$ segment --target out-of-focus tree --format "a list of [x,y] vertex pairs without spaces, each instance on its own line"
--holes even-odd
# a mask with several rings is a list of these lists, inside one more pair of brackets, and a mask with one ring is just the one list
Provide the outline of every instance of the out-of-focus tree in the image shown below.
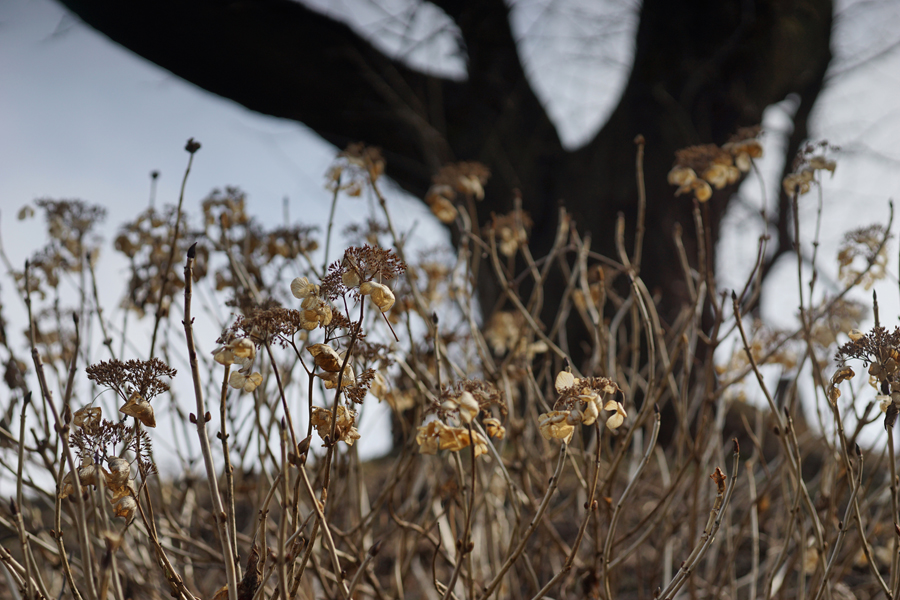
[[[265,114],[300,121],[340,148],[356,140],[383,148],[389,175],[405,189],[422,198],[441,166],[454,161],[480,161],[493,173],[476,210],[480,224],[512,207],[516,189],[534,224],[529,244],[538,257],[552,245],[561,201],[573,216],[580,231],[592,233],[592,249],[615,257],[615,221],[620,212],[626,218],[626,244],[630,249],[639,206],[634,141],[639,134],[645,138],[646,227],[641,274],[648,287],[661,293],[661,314],[670,318],[687,297],[673,235],[675,224],[682,224],[688,258],[696,260],[696,237],[690,196],[676,197],[666,177],[678,149],[697,144],[724,144],[739,128],[759,124],[765,109],[792,94],[799,99],[785,153],[786,170],[807,136],[807,121],[824,82],[831,55],[833,7],[831,0],[785,0],[731,1],[645,0],[640,8],[631,70],[615,110],[596,134],[577,149],[567,149],[522,65],[520,46],[510,23],[510,5],[502,0],[410,0],[409,9],[426,8],[452,24],[453,38],[465,66],[465,78],[444,77],[382,50],[353,28],[304,4],[288,0],[170,0],[126,2],[107,0],[60,0],[78,16],[116,42],[202,88]],[[714,247],[720,221],[736,183],[714,192],[704,215]],[[779,213],[777,254],[790,248],[787,202]],[[499,294],[487,275],[478,290],[488,311]],[[545,298],[546,315],[556,313],[554,298]]]

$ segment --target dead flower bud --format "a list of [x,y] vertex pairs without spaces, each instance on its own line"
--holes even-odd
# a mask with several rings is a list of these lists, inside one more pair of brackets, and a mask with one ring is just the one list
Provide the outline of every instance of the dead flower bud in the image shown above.
[[247,393],[252,393],[263,381],[261,374],[257,372],[256,373],[246,374],[240,371],[234,371],[229,377],[229,384],[232,388],[239,389]]
[[465,423],[469,423],[478,415],[480,408],[478,403],[469,391],[463,391],[458,399],[460,420]]
[[506,430],[501,424],[499,420],[493,417],[484,418],[483,421],[486,431],[490,437],[500,440],[504,439],[506,434]]
[[156,423],[153,409],[149,402],[142,398],[138,392],[134,391],[127,402],[118,411],[122,413],[133,417],[139,420],[147,427],[156,427]]
[[291,291],[294,296],[299,299],[304,299],[310,296],[316,296],[318,293],[318,286],[310,283],[307,277],[298,277],[293,280],[291,284]]
[[611,400],[604,405],[604,410],[611,411],[615,411],[615,413],[607,419],[606,425],[610,430],[614,430],[621,426],[627,414],[622,404],[618,402]]
[[570,442],[574,433],[574,426],[567,422],[569,411],[553,411],[539,415],[539,428],[542,435],[546,440],[555,439],[560,439],[568,443]]
[[80,427],[87,431],[93,431],[99,426],[102,414],[102,409],[98,407],[85,406],[78,410],[74,413],[72,422],[76,427]]
[[307,351],[313,356],[316,365],[325,371],[333,373],[339,372],[343,363],[343,359],[338,354],[335,350],[326,344],[315,344],[307,347]]
[[888,409],[893,403],[892,397],[889,395],[876,395],[875,399],[878,403],[880,409],[882,413],[886,413]]
[[130,496],[125,496],[118,501],[115,506],[114,512],[116,517],[124,517],[129,521],[132,519],[137,508],[137,502]]
[[370,295],[373,301],[382,313],[389,311],[395,302],[395,297],[392,291],[386,285],[371,281],[360,284],[360,293],[363,295]]

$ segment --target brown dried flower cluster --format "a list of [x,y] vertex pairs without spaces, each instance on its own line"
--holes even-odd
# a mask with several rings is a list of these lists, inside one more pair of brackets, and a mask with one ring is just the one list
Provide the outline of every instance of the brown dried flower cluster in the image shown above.
[[519,210],[503,215],[494,215],[490,224],[490,231],[497,240],[500,253],[508,257],[513,257],[521,247],[526,246],[528,242],[529,232],[533,224],[528,214],[523,211]]
[[490,170],[481,163],[473,162],[460,162],[446,165],[440,169],[426,195],[425,200],[437,218],[442,222],[446,224],[454,222],[458,213],[455,203],[458,193],[481,201],[484,197],[484,187],[490,176]]
[[87,367],[86,371],[89,379],[100,385],[114,390],[125,403],[120,409],[121,413],[134,417],[150,428],[156,425],[153,409],[149,402],[158,395],[169,390],[169,385],[161,379],[164,377],[173,378],[177,371],[155,357],[147,361],[131,360],[123,362],[118,360],[104,361]]
[[571,441],[576,425],[592,425],[600,416],[601,410],[609,411],[613,413],[606,421],[606,427],[613,431],[622,425],[627,414],[623,404],[615,398],[603,403],[603,396],[607,394],[616,394],[620,391],[617,384],[608,378],[577,378],[569,371],[560,371],[556,377],[555,386],[559,397],[554,406],[555,410],[539,415],[539,429],[545,439],[562,439],[567,443]]
[[881,392],[877,397],[882,411],[886,413],[885,428],[892,427],[897,416],[900,412],[900,328],[895,327],[891,332],[881,326],[876,326],[871,331],[864,333],[854,330],[849,333],[850,341],[840,347],[836,358],[839,363],[839,367],[832,380],[829,398],[833,404],[841,396],[838,386],[842,381],[853,377],[853,371],[844,365],[848,359],[862,360],[867,365],[870,382]]
[[828,171],[833,175],[836,168],[836,161],[826,158],[826,153],[830,151],[838,151],[840,147],[834,146],[825,141],[814,144],[808,144],[800,151],[794,164],[793,172],[784,178],[782,183],[785,194],[789,196],[807,194],[810,190],[815,180],[816,171]]
[[680,186],[674,195],[678,196],[691,191],[699,202],[706,202],[712,196],[712,188],[720,189],[738,182],[742,174],[748,172],[752,165],[752,159],[761,157],[763,152],[762,146],[757,138],[760,130],[756,128],[742,128],[728,143],[720,147],[714,144],[693,146],[676,151],[675,164],[668,174],[668,184]]
[[870,289],[875,282],[885,277],[888,259],[888,246],[885,242],[892,237],[883,225],[877,224],[861,228],[846,233],[838,253],[838,262],[839,266],[838,277],[845,286],[851,286],[861,277],[860,282],[866,290]]
[[331,441],[331,436],[333,424],[332,420],[333,412],[327,409],[316,407],[312,407],[312,425],[326,444],[341,441],[345,442],[348,446],[352,446],[356,440],[361,437],[355,426],[356,412],[350,410],[341,404],[337,410],[338,417],[335,432],[335,439]]
[[358,142],[349,144],[345,150],[338,154],[337,158],[328,171],[326,188],[336,193],[341,191],[352,197],[360,196],[368,183],[377,181],[384,171],[385,162],[379,148],[367,146]]
[[[171,247],[178,218],[177,208],[169,206],[160,212],[152,207],[141,213],[134,220],[122,226],[115,240],[115,248],[128,259],[131,272],[129,284],[121,303],[122,308],[135,311],[139,316],[155,311],[158,304],[163,302],[163,313],[167,312],[170,298],[184,287],[181,278],[164,273],[172,251]],[[196,248],[194,275],[197,280],[206,275],[209,258],[208,250],[202,245]],[[175,243],[175,255],[182,256],[190,243],[180,236]]]

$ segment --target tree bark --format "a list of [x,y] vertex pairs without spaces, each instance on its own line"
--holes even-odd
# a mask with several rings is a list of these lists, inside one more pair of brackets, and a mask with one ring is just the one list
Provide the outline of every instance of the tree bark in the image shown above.
[[[511,209],[516,189],[535,224],[530,244],[537,257],[550,247],[556,226],[558,202],[564,202],[582,231],[590,231],[596,250],[615,257],[614,228],[617,215],[622,213],[631,232],[636,221],[637,203],[633,139],[640,133],[646,138],[647,217],[642,276],[650,289],[661,293],[661,314],[670,319],[687,297],[672,235],[677,222],[683,226],[689,258],[696,259],[692,201],[676,197],[665,179],[677,149],[697,143],[724,143],[738,127],[758,124],[766,107],[795,92],[810,104],[821,86],[830,58],[830,37],[833,7],[830,0],[769,0],[749,1],[646,0],[641,7],[634,62],[626,88],[609,121],[588,144],[567,152],[523,72],[504,0],[442,0],[435,2],[459,25],[469,78],[455,82],[424,74],[382,54],[348,27],[289,0],[168,0],[133,2],[106,0],[60,0],[77,15],[115,41],[190,82],[261,113],[301,121],[339,148],[354,140],[382,147],[388,163],[388,174],[410,192],[421,197],[440,165],[457,160],[480,160],[493,171],[484,202],[478,204],[479,222]],[[713,245],[733,188],[714,193],[707,210]],[[498,291],[485,280],[479,287],[483,307],[493,307]],[[547,289],[544,316],[555,314],[560,299]]]

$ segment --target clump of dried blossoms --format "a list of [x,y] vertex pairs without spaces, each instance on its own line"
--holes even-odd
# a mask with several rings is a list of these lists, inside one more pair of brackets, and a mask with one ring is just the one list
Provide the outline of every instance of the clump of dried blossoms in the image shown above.
[[838,276],[841,282],[847,287],[854,285],[858,278],[866,290],[870,289],[875,282],[885,277],[888,258],[886,240],[891,237],[885,226],[880,224],[876,224],[866,227],[857,229],[846,233],[838,254],[839,271]]
[[384,173],[385,162],[379,148],[365,145],[361,143],[353,143],[348,145],[346,149],[340,153],[326,175],[328,181],[326,187],[335,193],[341,191],[352,197],[360,196],[369,182],[374,183]]
[[484,187],[490,176],[490,170],[481,163],[473,162],[461,162],[446,165],[440,169],[426,195],[425,200],[437,218],[445,224],[449,224],[455,221],[458,213],[455,203],[458,194],[463,194],[468,197],[480,200],[484,199]]
[[89,379],[114,391],[125,403],[118,411],[135,418],[148,427],[156,427],[154,411],[150,403],[156,396],[169,390],[169,385],[162,378],[172,378],[178,372],[155,357],[147,361],[135,360],[121,361],[116,359],[89,366],[86,370]]
[[[76,428],[70,438],[70,445],[75,449],[80,461],[77,473],[81,488],[79,493],[84,493],[91,487],[101,487],[109,491],[109,502],[114,505],[114,515],[131,520],[137,507],[135,483],[131,476],[131,463],[116,454],[116,446],[123,445],[134,454],[143,477],[155,472],[150,439],[145,430],[137,432],[135,425],[127,427],[122,423],[115,423],[102,418],[102,408],[89,405],[76,411],[72,416],[71,424]],[[76,477],[70,472],[63,477],[58,493],[59,499],[64,499],[76,493]],[[102,465],[105,460],[108,469]]]
[[[341,404],[337,410],[337,424],[332,424],[333,411],[318,407],[312,407],[311,423],[326,445],[340,441],[345,442],[348,446],[352,446],[356,440],[361,437],[355,426],[356,412],[351,410]],[[331,439],[333,426],[334,428],[334,440]]]
[[[431,408],[439,417],[418,428],[416,439],[421,454],[436,454],[438,450],[447,450],[457,452],[474,444],[475,458],[488,452],[488,442],[478,431],[474,431],[472,424],[479,415],[483,415],[482,422],[488,435],[497,439],[503,439],[507,433],[498,418],[491,416],[490,407],[495,405],[499,408],[501,416],[506,414],[506,409],[501,392],[491,383],[481,380],[468,380],[443,388],[441,396],[441,402]],[[459,423],[451,426],[447,421]]]
[[263,381],[262,375],[258,372],[253,372],[252,367],[256,354],[256,345],[249,337],[234,337],[227,342],[222,341],[227,334],[218,340],[221,345],[213,351],[214,359],[219,364],[229,367],[234,364],[240,364],[239,370],[230,373],[228,384],[233,388],[241,390],[246,393],[252,393]]
[[748,172],[751,168],[753,159],[762,157],[763,150],[758,138],[760,127],[741,128],[722,148],[714,144],[692,146],[677,151],[675,164],[668,174],[668,184],[680,186],[674,195],[678,196],[692,191],[699,202],[706,202],[712,196],[712,188],[721,189],[728,185],[736,184],[743,173]]
[[819,171],[828,171],[833,175],[836,168],[836,162],[826,157],[826,151],[839,151],[839,147],[830,145],[826,140],[815,144],[809,144],[802,149],[798,155],[793,166],[793,172],[784,178],[783,183],[784,192],[789,196],[807,194],[815,180],[815,174]]
[[885,414],[885,428],[892,428],[900,409],[900,327],[889,332],[882,326],[876,326],[866,334],[854,329],[849,333],[850,341],[839,348],[836,358],[840,366],[832,378],[829,396],[830,402],[835,403],[841,395],[839,384],[854,377],[855,373],[845,362],[849,359],[861,360],[867,366],[871,384],[880,392],[876,397],[882,410]]
[[613,413],[606,421],[606,427],[613,431],[622,425],[627,414],[623,404],[616,399],[609,399],[604,404],[603,397],[608,394],[617,394],[620,390],[617,384],[611,380],[603,377],[585,378],[577,378],[569,371],[562,371],[556,376],[555,387],[559,396],[552,411],[539,415],[539,428],[544,439],[561,439],[567,443],[571,441],[576,425],[593,425],[600,416],[601,410],[609,411]]

